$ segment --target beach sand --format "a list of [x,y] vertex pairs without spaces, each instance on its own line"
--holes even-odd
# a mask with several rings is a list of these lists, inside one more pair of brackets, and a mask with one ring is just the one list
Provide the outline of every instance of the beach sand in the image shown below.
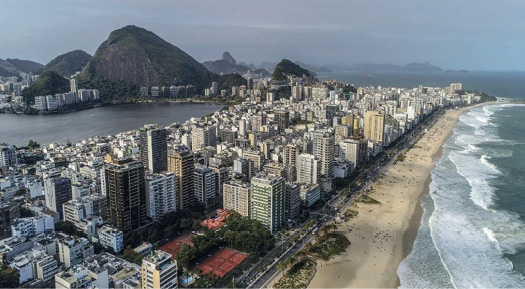
[[421,221],[422,209],[419,203],[420,197],[428,192],[431,179],[430,174],[435,160],[441,157],[443,144],[452,133],[458,119],[460,115],[473,107],[469,107],[456,110],[448,110],[407,153],[404,161],[399,161],[387,169],[383,176],[371,185],[372,191],[369,196],[381,202],[381,204],[368,204],[357,202],[347,208],[359,211],[358,216],[339,225],[337,231],[347,236],[351,244],[345,253],[327,262],[318,262],[316,274],[308,288],[388,288],[400,286],[397,270],[400,263],[410,251]]

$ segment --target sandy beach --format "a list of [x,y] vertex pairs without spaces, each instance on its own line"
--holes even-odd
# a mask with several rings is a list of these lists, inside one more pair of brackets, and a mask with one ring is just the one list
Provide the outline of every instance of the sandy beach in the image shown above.
[[373,189],[369,196],[381,202],[381,204],[368,204],[356,202],[348,208],[358,211],[358,216],[339,225],[338,232],[345,234],[351,242],[349,249],[343,254],[327,262],[318,262],[316,274],[308,288],[388,288],[400,286],[397,270],[400,263],[410,251],[418,230],[422,214],[422,209],[419,203],[420,196],[428,193],[429,184],[431,180],[430,173],[434,165],[434,161],[441,157],[442,145],[452,133],[458,119],[461,114],[473,107],[456,110],[448,110],[406,154],[406,160],[398,162],[388,168],[385,174],[372,184]]

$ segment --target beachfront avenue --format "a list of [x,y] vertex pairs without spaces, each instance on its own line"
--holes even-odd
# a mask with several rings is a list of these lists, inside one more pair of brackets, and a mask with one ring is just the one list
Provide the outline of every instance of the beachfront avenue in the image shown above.
[[[151,282],[200,287],[218,287],[237,286],[252,288],[271,287],[290,267],[306,260],[321,273],[333,258],[341,258],[359,246],[352,233],[365,232],[365,227],[351,224],[347,213],[350,208],[372,206],[351,221],[357,223],[363,218],[375,218],[375,210],[388,207],[389,199],[379,192],[388,171],[418,161],[413,154],[425,147],[425,134],[435,137],[439,134],[430,129],[448,108],[472,104],[480,99],[475,95],[447,88],[417,88],[413,89],[370,87],[358,88],[336,81],[319,81],[311,77],[290,77],[291,87],[284,83],[285,94],[271,92],[272,84],[263,78],[253,81],[251,89],[245,86],[232,89],[242,101],[202,118],[194,118],[164,127],[147,123],[136,130],[108,136],[94,136],[77,143],[38,144],[32,140],[26,148],[5,144],[0,147],[2,174],[0,181],[7,221],[0,224],[3,229],[1,244],[11,249],[26,241],[56,243],[61,250],[54,252],[33,245],[5,260],[17,272],[17,276],[5,271],[17,285],[39,282],[51,288],[54,283],[93,282],[90,272],[107,270],[102,264],[116,263],[129,273],[124,281],[117,271],[112,277],[133,287],[152,276],[169,276]],[[351,247],[324,247],[319,243],[342,237]],[[24,266],[43,267],[58,277],[25,271]],[[376,240],[381,247],[390,240],[391,232],[382,229],[374,233],[384,239]],[[423,183],[418,177],[408,180],[406,191],[398,192],[400,196]],[[315,285],[322,274],[306,278]],[[442,140],[432,139],[432,145],[442,144]],[[388,179],[391,184],[398,179]]]
[[[427,127],[443,115],[444,111],[441,108],[424,120],[419,126],[409,133],[403,136],[394,144],[386,149],[383,157],[375,160],[370,166],[359,173],[355,180],[365,179],[358,184],[354,182],[336,192],[330,200],[321,210],[330,215],[330,219],[324,218],[316,218],[316,222],[307,233],[303,235],[294,244],[289,244],[289,237],[284,242],[288,243],[288,249],[283,253],[277,257],[271,266],[261,272],[256,273],[249,271],[246,276],[254,275],[257,276],[253,281],[245,285],[249,288],[269,288],[271,284],[275,282],[279,272],[276,265],[299,251],[304,249],[307,243],[314,241],[315,237],[311,232],[330,223],[336,222],[335,218],[338,212],[345,212],[355,201],[362,194],[368,192],[373,183],[374,179],[383,174],[392,164],[396,160],[397,156],[402,155],[409,148],[424,134]],[[351,187],[348,196],[343,196],[343,192]],[[269,258],[275,253],[270,251],[265,258]],[[319,216],[313,212],[314,217]],[[262,269],[257,267],[255,271]],[[244,281],[242,277],[239,281]]]

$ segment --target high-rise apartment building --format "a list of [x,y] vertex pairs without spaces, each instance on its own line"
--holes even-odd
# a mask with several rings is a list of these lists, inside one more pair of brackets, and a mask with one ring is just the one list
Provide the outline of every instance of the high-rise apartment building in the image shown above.
[[148,125],[144,125],[140,130],[140,156],[145,168],[154,173],[159,173],[167,170],[167,131],[163,128],[158,128],[158,125],[154,124],[150,124]]
[[186,150],[181,151],[168,155],[168,170],[174,173],[176,179],[177,185],[177,191],[178,195],[177,204],[178,209],[189,209],[194,206],[195,202],[194,187],[194,156],[190,151]]
[[334,151],[334,138],[332,134],[326,131],[320,131],[314,133],[313,154],[318,158],[320,165],[320,174],[324,177],[329,180],[333,178],[333,173]]
[[71,179],[63,177],[52,177],[44,180],[44,188],[46,207],[54,211],[59,213],[62,220],[64,215],[63,210],[63,204],[72,199],[72,194]]
[[6,166],[7,167],[13,166],[17,164],[17,156],[16,149],[14,146],[10,145],[4,145],[0,144],[0,167]]
[[209,168],[205,166],[200,165],[196,165],[194,171],[194,192],[196,200],[208,207],[211,205],[213,200],[216,196],[217,189],[216,188],[216,183],[215,172]]
[[285,215],[286,219],[292,220],[296,218],[300,213],[301,198],[300,197],[300,187],[296,184],[292,183],[286,185],[285,206]]
[[275,113],[275,120],[279,126],[279,128],[283,130],[284,129],[289,128],[290,122],[290,112],[287,110],[286,109],[284,110],[280,109],[282,110],[276,110]]
[[216,126],[210,126],[208,127],[198,127],[192,130],[191,135],[192,151],[197,152],[208,146],[216,147]]
[[250,216],[250,184],[245,182],[237,181],[231,181],[223,185],[223,208],[226,210],[233,210],[243,216],[248,217]]
[[385,124],[385,115],[377,112],[378,111],[366,111],[364,118],[364,135],[366,139],[378,142],[383,143],[384,138]]
[[153,221],[158,221],[165,215],[171,212],[175,212],[177,209],[177,185],[175,176],[173,172],[167,172],[159,174],[152,174],[150,173],[146,174],[145,183],[146,194],[147,214]]
[[296,166],[297,160],[298,157],[301,152],[301,148],[299,145],[290,143],[284,147],[283,159],[283,163],[288,166]]
[[145,184],[145,173],[143,163],[128,159],[115,161],[111,163],[106,163],[103,175],[104,181],[105,193],[107,197],[108,223],[115,228],[126,233],[140,228],[148,223]]
[[246,137],[247,135],[248,128],[246,127],[248,126],[247,122],[245,118],[241,118],[239,121],[239,135],[242,137]]
[[260,132],[262,127],[262,126],[266,124],[266,115],[264,114],[255,114],[250,117],[251,123],[251,130],[255,132]]
[[297,169],[296,173],[297,177],[297,183],[310,184],[317,184],[320,180],[320,168],[319,161],[316,156],[309,154],[304,153],[300,154],[297,160]]
[[79,90],[78,85],[78,80],[74,78],[71,78],[70,81],[70,92],[77,92]]
[[365,159],[367,151],[367,141],[357,140],[345,139],[338,143],[341,151],[340,155],[347,160],[351,162],[354,169],[362,163]]
[[178,288],[177,277],[177,261],[173,260],[171,255],[161,250],[156,250],[142,259],[142,276],[141,289],[153,289],[164,288],[168,289],[173,288]]
[[233,165],[233,171],[238,174],[242,175],[244,181],[248,182],[250,181],[253,174],[255,173],[253,167],[253,162],[247,159],[239,158],[238,158],[234,160]]
[[216,195],[218,196],[222,196],[223,194],[223,184],[227,182],[229,178],[228,169],[224,167],[220,166],[210,166],[210,169],[215,172],[215,176],[216,182],[215,180],[216,186]]
[[276,233],[284,223],[285,219],[285,199],[286,189],[285,180],[283,177],[272,175],[261,174],[251,179],[251,199],[250,206],[251,210],[250,214],[250,218],[259,221],[269,229],[272,233]]

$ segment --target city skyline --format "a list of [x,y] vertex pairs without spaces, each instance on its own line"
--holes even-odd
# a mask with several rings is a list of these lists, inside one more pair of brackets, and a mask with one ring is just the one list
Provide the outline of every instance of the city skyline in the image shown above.
[[523,3],[509,1],[501,4],[485,1],[439,2],[425,3],[411,0],[398,3],[383,1],[372,1],[353,3],[333,1],[331,5],[315,1],[263,2],[237,3],[232,1],[208,2],[178,1],[174,2],[113,1],[109,3],[100,1],[84,2],[55,1],[42,3],[37,1],[4,2],[4,10],[9,11],[2,20],[5,26],[14,27],[3,38],[5,44],[0,49],[0,58],[28,59],[45,64],[58,55],[76,49],[81,49],[93,55],[112,30],[131,24],[151,30],[169,42],[187,52],[200,62],[219,59],[223,51],[229,51],[237,60],[258,65],[264,61],[276,62],[284,58],[316,65],[375,63],[391,63],[401,65],[412,62],[428,62],[446,69],[493,70],[525,70],[525,61],[519,57],[524,46],[523,33],[525,24],[518,13],[525,8]]

